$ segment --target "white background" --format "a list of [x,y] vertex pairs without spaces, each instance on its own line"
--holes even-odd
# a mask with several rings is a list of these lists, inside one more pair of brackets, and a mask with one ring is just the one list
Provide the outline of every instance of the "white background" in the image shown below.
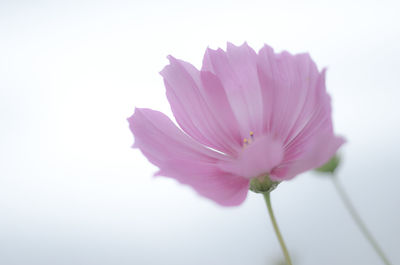
[[[395,1],[154,1],[0,1],[0,265],[121,265],[130,264],[212,265],[277,264],[282,256],[261,197],[251,193],[239,208],[223,208],[170,179],[151,177],[156,170],[138,151],[130,148],[133,141],[126,118],[132,114],[135,106],[154,108],[170,114],[161,77],[158,73],[167,63],[166,56],[170,54],[200,67],[205,47],[225,47],[228,40],[238,45],[246,41],[257,50],[266,42],[278,51],[309,52],[320,68],[328,66],[327,85],[333,99],[335,130],[349,140],[342,150],[344,161],[338,173],[357,208],[394,264],[400,264],[399,162],[400,34],[399,4]],[[281,185],[271,196],[280,227],[294,258],[294,264],[381,264],[344,209],[328,177],[307,173]]]

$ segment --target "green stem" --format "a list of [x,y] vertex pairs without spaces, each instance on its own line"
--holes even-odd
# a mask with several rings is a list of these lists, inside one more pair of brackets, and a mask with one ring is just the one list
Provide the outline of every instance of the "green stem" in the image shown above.
[[383,251],[375,239],[369,231],[366,226],[362,220],[360,216],[351,202],[349,198],[336,176],[333,175],[332,178],[335,188],[350,214],[357,225],[363,234],[372,246],[376,252],[380,257],[382,259],[383,263],[387,265],[391,265],[390,261],[388,259],[385,255]]
[[272,223],[277,237],[284,255],[286,262],[288,265],[292,265],[291,259],[284,241],[278,226],[272,209],[270,196],[270,192],[265,192],[267,193],[263,193],[270,217]]

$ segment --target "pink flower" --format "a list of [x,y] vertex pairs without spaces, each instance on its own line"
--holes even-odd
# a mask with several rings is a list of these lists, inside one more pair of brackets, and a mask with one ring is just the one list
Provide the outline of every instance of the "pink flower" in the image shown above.
[[233,206],[242,203],[246,197],[250,179],[268,175],[272,181],[288,180],[303,172],[320,166],[330,159],[343,143],[343,139],[334,135],[332,126],[330,98],[325,89],[325,70],[320,72],[308,54],[291,55],[288,51],[277,54],[267,44],[257,53],[245,43],[240,48],[228,42],[227,51],[207,49],[203,61],[203,65],[200,71],[190,64],[169,56],[170,64],[161,71],[165,83],[167,97],[180,129],[166,116],[158,111],[136,108],[135,113],[129,118],[130,128],[135,137],[134,147],[139,148],[149,161],[161,169],[155,174],[174,178],[184,184],[190,185],[200,194],[224,206]]

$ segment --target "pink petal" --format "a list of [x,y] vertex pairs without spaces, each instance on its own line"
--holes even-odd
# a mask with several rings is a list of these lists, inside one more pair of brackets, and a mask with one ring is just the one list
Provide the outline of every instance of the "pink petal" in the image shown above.
[[280,142],[275,140],[270,136],[262,136],[259,137],[243,149],[241,153],[237,159],[222,161],[221,160],[219,164],[221,169],[232,174],[242,176],[250,179],[256,177],[263,175],[269,174],[271,170],[281,162],[283,157],[283,148]]
[[161,71],[167,91],[167,96],[176,120],[185,132],[201,143],[218,150],[230,154],[235,154],[241,143],[241,137],[239,133],[238,124],[228,103],[226,95],[218,79],[210,73],[200,72],[190,64],[176,59],[169,55],[170,64]]
[[283,163],[280,167],[274,169],[271,175],[271,179],[277,181],[288,180],[296,176],[301,173],[321,166],[325,163],[332,157],[336,154],[337,150],[346,142],[342,137],[336,137],[332,135],[321,135],[307,148],[297,160],[288,161]]
[[160,112],[147,109],[136,109],[134,114],[128,120],[130,124],[130,128],[135,137],[135,142],[134,147],[139,148],[142,152],[152,163],[161,169],[156,175],[162,175],[176,179],[182,183],[192,186],[198,193],[224,206],[231,206],[238,205],[246,198],[248,187],[248,180],[220,170],[217,165],[218,161],[227,159],[225,155],[219,153],[207,148],[196,142],[181,131],[175,126],[169,118]]
[[292,55],[286,52],[276,55],[270,47],[265,46],[259,51],[258,71],[263,92],[264,107],[264,118],[267,122],[264,130],[276,136],[284,142],[284,157],[281,165],[273,170],[271,178],[277,180],[289,179],[298,174],[321,165],[332,157],[343,142],[343,139],[334,137],[331,116],[330,98],[325,89],[325,70],[319,73],[317,67],[308,54]]
[[264,110],[264,118],[266,121],[265,131],[270,132],[278,136],[285,144],[298,134],[308,122],[318,107],[318,105],[322,98],[327,96],[324,86],[318,85],[320,75],[315,64],[307,54],[292,55],[287,52],[283,52],[279,54],[275,54],[272,48],[266,45],[259,51],[258,62],[258,72],[263,94]]
[[239,124],[238,123],[228,100],[226,93],[220,81],[213,73],[205,71],[201,71],[201,78],[203,85],[203,92],[208,106],[217,119],[219,124],[222,126],[219,128],[225,132],[225,137],[229,139],[227,142],[233,146],[230,147],[235,148],[235,152],[239,148],[241,148],[242,140],[243,140],[240,134]]
[[179,160],[176,159],[168,161],[168,165],[163,168],[156,174],[174,178],[182,183],[193,187],[199,194],[216,202],[223,206],[236,206],[242,203],[247,196],[249,184],[249,180],[220,170],[215,163],[211,164],[207,164],[193,160]]
[[245,42],[242,46],[238,47],[228,42],[227,53],[220,49],[216,50],[207,49],[204,57],[202,70],[209,71],[215,74],[220,79],[228,97],[229,102],[239,123],[242,138],[248,137],[250,131],[260,134],[263,127],[263,108],[260,84],[259,85],[257,70],[257,54]]

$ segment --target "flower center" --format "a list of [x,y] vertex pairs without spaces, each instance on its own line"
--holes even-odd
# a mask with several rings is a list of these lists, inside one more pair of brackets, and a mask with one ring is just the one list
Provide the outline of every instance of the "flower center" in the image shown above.
[[254,141],[254,132],[252,131],[250,131],[249,136],[251,137],[247,138],[244,138],[243,141],[243,147],[245,147],[250,144]]
[[242,176],[249,179],[269,174],[271,170],[281,162],[283,158],[283,147],[280,141],[276,140],[270,135],[260,135],[255,136],[253,132],[250,132],[249,137],[243,140],[243,147],[237,157],[218,162],[221,170],[240,176]]

